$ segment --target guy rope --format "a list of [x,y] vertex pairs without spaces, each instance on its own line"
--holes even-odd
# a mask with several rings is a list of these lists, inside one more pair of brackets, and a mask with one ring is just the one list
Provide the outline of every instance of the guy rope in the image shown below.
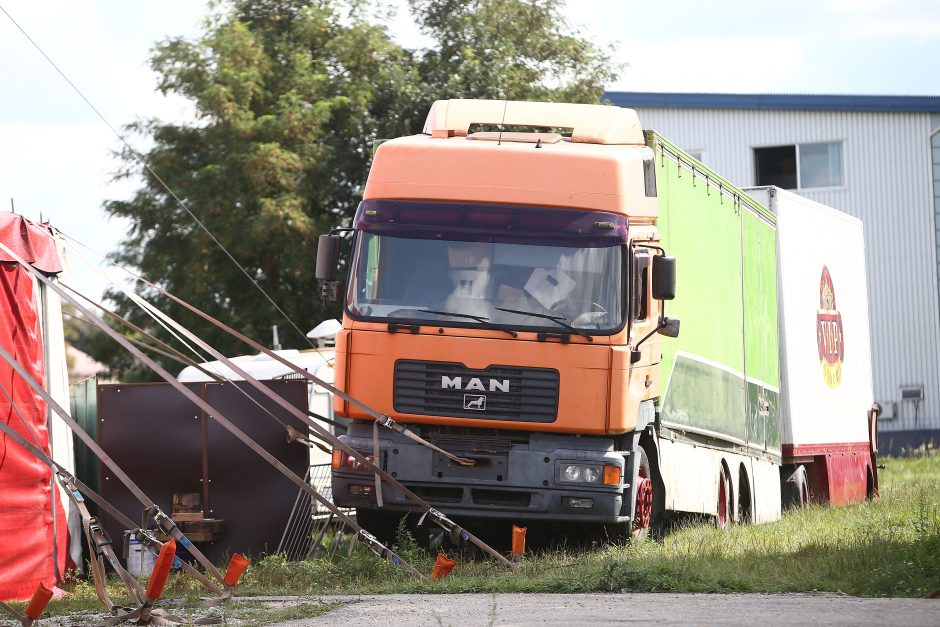
[[[113,616],[98,625],[112,625],[129,620],[135,620],[140,624],[170,624],[182,621],[163,616],[162,611],[153,609],[153,603],[160,598],[165,581],[169,574],[169,567],[165,573],[155,571],[146,590],[123,568],[113,550],[111,540],[97,520],[88,513],[83,496],[87,496],[106,512],[125,526],[147,548],[156,554],[165,556],[170,550],[149,531],[137,527],[132,520],[60,466],[39,447],[36,435],[16,407],[6,389],[0,388],[29,434],[32,442],[5,422],[0,421],[0,431],[50,468],[79,512],[87,542],[94,555],[90,560],[96,595]],[[215,596],[203,602],[204,607],[218,604],[231,597],[238,580],[228,575],[245,559],[235,554],[222,586],[216,585],[186,562],[170,559],[170,565],[176,564],[212,592]],[[118,575],[136,606],[129,608],[119,607],[112,600],[108,592],[104,559],[108,562]],[[13,612],[8,605],[3,608],[12,613],[24,624],[31,624],[42,610],[35,595],[24,617]],[[20,366],[0,345],[0,356],[20,374]],[[199,619],[199,624],[208,624],[215,619]],[[51,407],[57,411],[62,409],[52,401]],[[171,539],[172,551],[175,552],[175,541]],[[114,461],[102,459],[107,465]],[[84,432],[77,431],[80,438]]]
[[[372,460],[347,444],[253,377],[240,367],[169,316],[115,280],[113,283],[152,316],[175,331],[212,356],[286,411],[306,424],[318,438],[349,455],[373,473],[376,479],[376,497],[381,508],[381,487],[383,481],[400,492],[410,501],[416,505],[421,514],[420,523],[427,519],[449,532],[451,536],[473,544],[509,568],[515,567],[511,561],[467,530],[458,525],[398,481]],[[155,284],[123,268],[119,268],[131,277],[162,294],[193,313],[322,388],[362,409],[374,418],[373,443],[377,447],[377,429],[379,425],[400,433],[442,454],[456,463],[463,465],[472,465],[474,461],[456,456],[423,439],[390,417],[377,411],[293,363]],[[186,389],[178,381],[155,370],[162,377],[179,389]],[[117,339],[111,328],[101,323],[104,330]],[[373,459],[379,460],[374,450]],[[294,474],[292,479],[302,480]]]
[[[378,555],[386,557],[394,564],[399,565],[421,579],[425,577],[321,495],[302,478],[298,476],[229,421],[226,417],[183,385],[158,364],[145,355],[124,337],[95,316],[61,287],[25,262],[1,243],[0,248],[19,263],[39,281],[51,289],[172,386],[184,396],[289,479],[323,505],[356,532],[365,545]],[[263,394],[310,427],[322,439],[356,459],[377,476],[401,492],[423,511],[422,520],[426,517],[458,537],[474,544],[509,567],[513,564],[499,553],[432,507],[363,455],[346,444],[247,373],[166,315],[154,308],[154,312],[183,335],[214,356]],[[329,390],[355,401],[329,384],[292,365],[282,358],[174,296],[165,292],[168,297],[206,318],[224,330],[247,342],[311,380]],[[370,409],[371,415],[381,415]],[[20,368],[21,376],[27,374]],[[41,387],[33,381],[34,387]]]

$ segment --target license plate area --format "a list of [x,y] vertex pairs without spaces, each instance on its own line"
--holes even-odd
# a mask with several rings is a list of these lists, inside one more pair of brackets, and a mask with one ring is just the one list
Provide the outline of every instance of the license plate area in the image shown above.
[[495,481],[499,482],[508,480],[508,455],[474,454],[470,455],[455,453],[463,457],[475,460],[475,466],[464,466],[452,461],[439,453],[434,453],[433,460],[433,475],[440,479],[474,479],[484,481]]

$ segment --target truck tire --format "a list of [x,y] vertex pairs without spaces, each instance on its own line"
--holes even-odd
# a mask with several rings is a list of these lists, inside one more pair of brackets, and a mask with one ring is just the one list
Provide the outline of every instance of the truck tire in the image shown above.
[[730,476],[724,463],[722,462],[719,472],[717,512],[715,520],[716,526],[720,529],[727,529],[730,525],[732,517],[732,484]]
[[641,444],[637,449],[639,457],[639,464],[637,484],[633,493],[635,501],[634,506],[634,516],[631,524],[630,540],[636,542],[642,541],[651,535],[656,536],[656,532],[651,534],[651,530],[658,520],[657,512],[655,510],[657,499],[654,493],[655,485],[649,458],[644,448]]
[[739,480],[737,514],[737,522],[743,524],[748,523],[752,523],[754,519],[753,502],[750,485],[750,480],[743,463],[739,473]]
[[804,465],[798,465],[790,476],[783,482],[782,491],[782,503],[784,510],[793,509],[805,509],[809,503],[809,487],[806,469]]

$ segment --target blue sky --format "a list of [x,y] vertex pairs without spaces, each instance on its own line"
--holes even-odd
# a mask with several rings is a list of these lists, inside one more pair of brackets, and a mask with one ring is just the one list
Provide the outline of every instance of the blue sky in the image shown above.
[[[791,0],[787,2],[694,1],[569,0],[567,14],[591,40],[613,47],[612,58],[629,66],[611,89],[642,91],[674,91],[940,95],[940,3],[936,0]],[[101,208],[103,200],[128,197],[135,183],[110,180],[118,165],[109,154],[119,146],[113,135],[0,12],[0,210],[7,210],[13,197],[17,211],[33,219],[44,218],[103,253],[115,249],[127,224],[107,218]],[[158,3],[111,0],[0,0],[0,5],[12,15],[116,127],[151,115],[167,120],[186,118],[190,108],[179,98],[165,98],[154,92],[155,79],[146,62],[153,43],[173,35],[195,36],[208,9],[200,0],[164,0]],[[418,47],[424,41],[403,7],[389,26],[403,44]],[[100,293],[101,285],[90,272],[82,272],[74,279],[83,289]],[[405,7],[403,0],[391,4]]]

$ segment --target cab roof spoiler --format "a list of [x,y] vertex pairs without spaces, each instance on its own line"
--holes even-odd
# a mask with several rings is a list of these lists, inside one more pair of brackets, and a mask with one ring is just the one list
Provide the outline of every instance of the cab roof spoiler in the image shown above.
[[578,143],[621,145],[645,145],[644,134],[635,110],[605,105],[491,100],[453,99],[435,101],[430,109],[423,132],[434,137],[466,136],[471,124],[484,124],[572,129],[571,141]]

